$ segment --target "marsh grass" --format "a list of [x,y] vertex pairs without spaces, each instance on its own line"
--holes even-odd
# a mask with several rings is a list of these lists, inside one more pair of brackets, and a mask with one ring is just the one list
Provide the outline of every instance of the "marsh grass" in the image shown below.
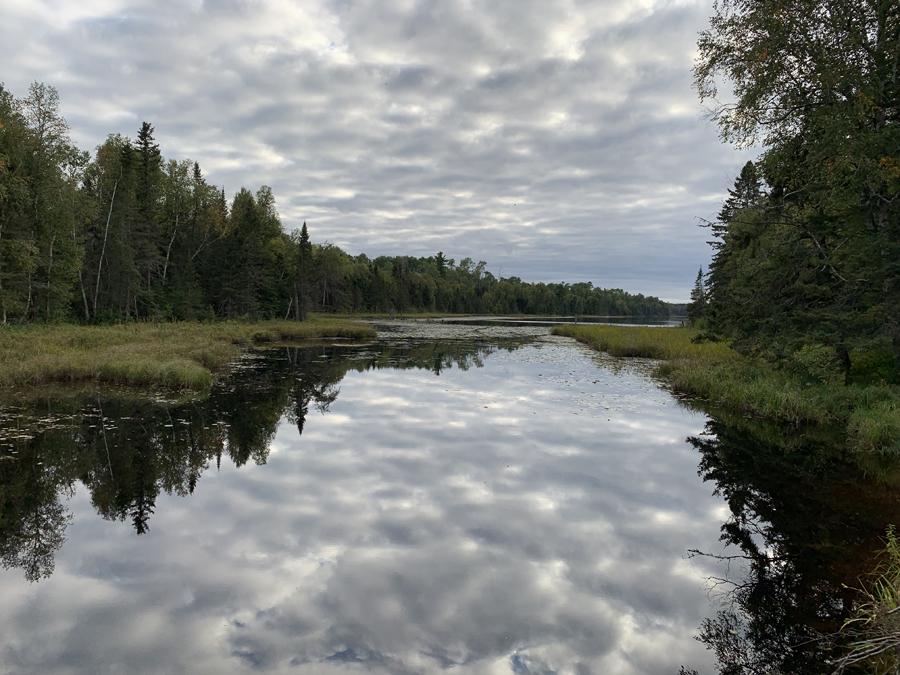
[[675,392],[700,397],[713,403],[761,417],[798,426],[813,424],[842,427],[846,431],[848,447],[856,451],[900,455],[900,387],[888,385],[846,385],[812,380],[788,369],[781,369],[762,359],[736,352],[723,342],[695,342],[696,331],[684,328],[634,327],[607,325],[582,326],[566,325],[553,328],[554,334],[572,337],[615,356],[662,359],[654,374]]
[[873,452],[879,452],[894,455],[900,455],[900,400],[892,396],[890,399],[883,400],[871,406],[854,410],[850,416],[848,430],[855,439],[858,449]]
[[132,385],[160,385],[173,388],[205,389],[212,383],[213,372],[238,355],[243,347],[273,342],[328,338],[364,339],[374,337],[375,331],[371,327],[354,322],[317,318],[308,322],[275,321],[255,323],[224,322],[218,323],[144,323],[97,327],[64,325],[5,327],[0,330],[0,386],[11,387],[31,386],[49,382],[77,382],[86,381]]
[[846,622],[842,628],[843,633],[852,635],[853,640],[845,650],[843,657],[835,663],[835,674],[843,673],[849,668],[856,668],[875,675],[897,673],[900,668],[900,545],[893,526],[887,529],[886,546],[881,554],[879,563],[862,592],[863,599],[852,618]]
[[696,335],[694,331],[673,327],[647,327],[604,325],[576,325],[568,324],[554,327],[553,334],[572,337],[597,349],[621,357],[639,357],[670,360],[682,358],[701,359],[709,363],[718,363],[732,358],[735,354],[724,342],[709,342],[695,343],[690,340]]

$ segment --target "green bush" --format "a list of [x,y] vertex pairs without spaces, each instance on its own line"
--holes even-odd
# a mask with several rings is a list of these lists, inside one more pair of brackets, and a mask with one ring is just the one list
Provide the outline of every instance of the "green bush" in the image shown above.
[[850,352],[851,364],[851,370],[850,375],[851,381],[858,383],[896,383],[896,366],[895,359],[889,344],[880,348],[864,349],[855,349]]
[[831,387],[835,387],[844,384],[845,376],[843,365],[832,347],[822,344],[808,344],[803,346],[791,356],[792,370],[814,381]]

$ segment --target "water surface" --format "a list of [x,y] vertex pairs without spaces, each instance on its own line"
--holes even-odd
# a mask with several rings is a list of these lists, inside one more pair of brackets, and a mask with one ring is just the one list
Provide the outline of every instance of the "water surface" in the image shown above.
[[[722,571],[714,560],[689,556],[688,549],[723,553],[722,523],[760,523],[769,492],[748,483],[735,456],[717,445],[730,437],[722,428],[707,429],[707,416],[684,407],[649,378],[647,365],[604,357],[538,328],[444,326],[393,331],[374,344],[300,348],[284,347],[252,353],[202,401],[105,392],[23,401],[2,414],[2,570],[0,575],[0,673],[349,673],[677,673],[681,665],[712,673],[713,657],[694,637],[704,619],[716,616],[707,578]],[[755,448],[744,431],[734,448]]]

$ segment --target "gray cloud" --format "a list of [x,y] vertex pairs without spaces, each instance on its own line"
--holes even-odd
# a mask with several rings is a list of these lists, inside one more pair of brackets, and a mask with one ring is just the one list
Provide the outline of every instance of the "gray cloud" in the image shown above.
[[532,280],[581,281],[685,300],[697,268],[708,260],[707,232],[696,227],[696,218],[714,215],[725,189],[747,157],[723,146],[703,119],[689,81],[696,37],[712,8],[704,1],[601,0],[585,2],[441,0],[320,1],[254,0],[225,2],[108,0],[74,6],[61,0],[47,0],[8,7],[0,33],[8,53],[5,84],[21,96],[32,79],[57,86],[77,143],[92,148],[110,131],[133,135],[143,119],[153,122],[165,156],[198,159],[211,181],[228,187],[272,185],[288,230],[307,220],[317,241],[327,239],[352,253],[433,255],[439,248],[451,256],[485,259],[494,272]]

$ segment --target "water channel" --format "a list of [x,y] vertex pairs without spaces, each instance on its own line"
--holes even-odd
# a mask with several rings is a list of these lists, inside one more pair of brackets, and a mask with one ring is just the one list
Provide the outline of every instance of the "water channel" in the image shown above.
[[0,673],[356,673],[677,674],[681,667],[711,674],[723,664],[723,644],[749,664],[770,664],[784,672],[821,672],[831,646],[817,637],[834,631],[852,607],[852,592],[842,586],[857,579],[900,509],[895,490],[848,459],[830,440],[809,430],[797,436],[750,419],[677,399],[651,378],[652,363],[599,355],[540,326],[423,324],[397,321],[370,344],[280,346],[246,354],[206,397],[106,390],[21,392],[0,411]]

